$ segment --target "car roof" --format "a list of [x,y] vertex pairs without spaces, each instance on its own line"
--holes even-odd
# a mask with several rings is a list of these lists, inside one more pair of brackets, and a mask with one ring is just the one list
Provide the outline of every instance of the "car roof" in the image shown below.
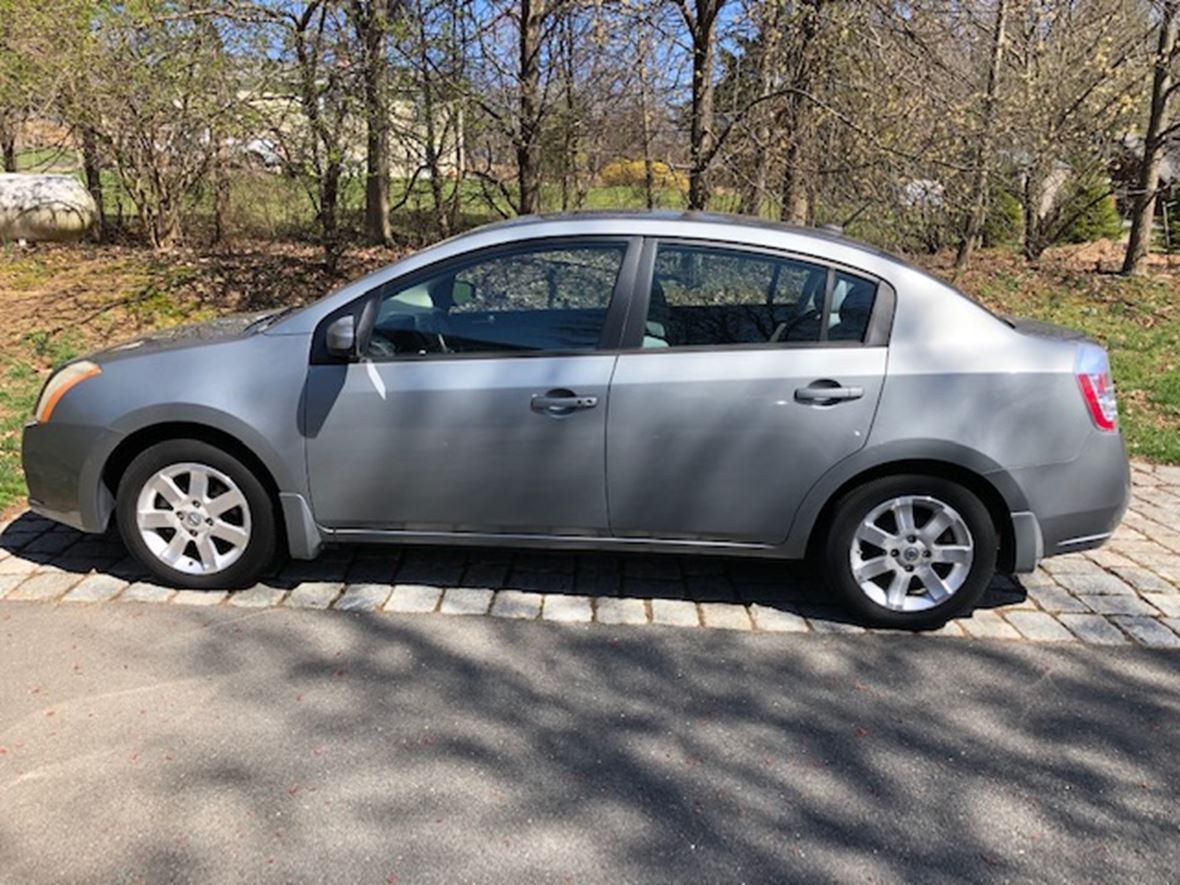
[[[788,235],[794,238],[812,240],[819,244],[849,248],[898,264],[907,264],[897,257],[871,246],[849,238],[835,229],[809,227],[767,220],[746,215],[684,210],[578,210],[518,216],[482,226],[459,236],[456,241],[475,234],[497,231],[522,233],[527,237],[545,235],[540,231],[523,232],[519,229],[541,226],[578,228],[585,227],[600,232],[605,224],[617,228],[619,233],[676,236],[715,236],[717,226],[734,229],[735,239],[762,240],[755,233]],[[742,236],[743,229],[750,237]],[[714,228],[710,233],[705,228]]]

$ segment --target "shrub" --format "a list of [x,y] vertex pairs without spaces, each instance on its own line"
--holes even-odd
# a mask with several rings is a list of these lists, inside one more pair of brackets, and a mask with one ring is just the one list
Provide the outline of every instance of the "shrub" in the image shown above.
[[1019,199],[1004,187],[994,189],[990,196],[989,206],[982,230],[983,244],[987,247],[1005,246],[1019,243],[1023,228],[1023,211]]
[[1109,180],[1104,176],[1088,176],[1076,179],[1061,210],[1060,217],[1065,224],[1059,236],[1060,240],[1071,243],[1083,243],[1105,238],[1116,239],[1122,235],[1122,220],[1117,211]]
[[[641,159],[623,160],[613,160],[603,168],[600,178],[603,185],[609,187],[626,187],[641,188],[645,186],[645,162]],[[669,188],[686,192],[688,184],[686,175],[673,169],[664,161],[653,161],[652,168],[655,188]]]

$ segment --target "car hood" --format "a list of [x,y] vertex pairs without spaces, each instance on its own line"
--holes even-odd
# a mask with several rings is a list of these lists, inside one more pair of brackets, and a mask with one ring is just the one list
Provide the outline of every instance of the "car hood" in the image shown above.
[[137,355],[194,346],[242,337],[261,327],[263,321],[275,315],[277,310],[264,311],[229,315],[201,323],[189,324],[159,330],[140,337],[116,344],[93,355],[92,359],[101,362],[108,362]]

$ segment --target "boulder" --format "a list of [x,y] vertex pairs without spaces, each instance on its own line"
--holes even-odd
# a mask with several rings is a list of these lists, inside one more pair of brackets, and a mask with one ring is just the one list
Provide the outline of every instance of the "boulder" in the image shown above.
[[11,173],[0,175],[0,242],[23,241],[73,241],[83,237],[96,218],[97,210],[94,200],[79,180],[69,175],[57,174]]

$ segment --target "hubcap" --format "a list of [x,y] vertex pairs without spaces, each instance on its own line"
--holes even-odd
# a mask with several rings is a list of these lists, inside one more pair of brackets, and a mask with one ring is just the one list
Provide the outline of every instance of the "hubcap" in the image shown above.
[[877,604],[894,611],[915,612],[926,610],[942,603],[960,589],[971,570],[974,551],[972,536],[963,518],[948,504],[928,496],[900,496],[878,505],[867,515],[858,528],[850,548],[850,565],[854,577],[864,594]]
[[238,486],[224,473],[206,465],[188,462],[171,465],[156,472],[143,486],[137,500],[136,521],[140,537],[154,556],[170,568],[191,575],[209,575],[225,570],[241,557],[249,543],[251,534],[251,518],[246,498]]

